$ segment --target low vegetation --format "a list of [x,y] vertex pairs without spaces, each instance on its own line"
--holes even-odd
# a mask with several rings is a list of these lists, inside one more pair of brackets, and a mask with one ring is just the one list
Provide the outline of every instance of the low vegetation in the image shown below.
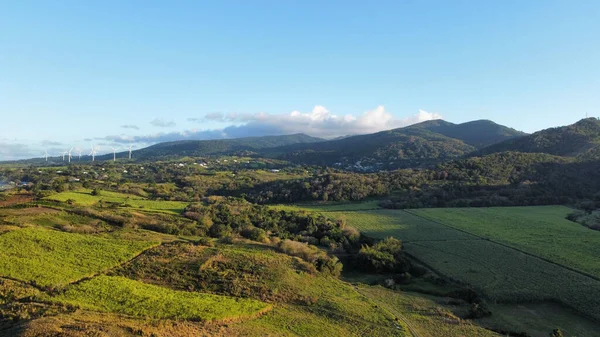
[[91,310],[111,312],[141,317],[179,319],[199,321],[234,320],[255,316],[270,309],[270,306],[255,300],[236,298],[193,292],[176,291],[161,287],[147,284],[121,277],[99,276],[72,286],[62,293],[49,298],[49,300],[72,305]]
[[37,227],[14,230],[0,235],[0,276],[9,277],[44,287],[52,287],[61,286],[98,273],[130,259],[155,243],[140,241],[130,241],[79,234],[61,232]]

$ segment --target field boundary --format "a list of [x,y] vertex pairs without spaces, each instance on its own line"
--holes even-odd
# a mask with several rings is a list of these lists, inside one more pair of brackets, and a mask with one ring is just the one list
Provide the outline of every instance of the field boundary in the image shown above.
[[600,282],[600,277],[595,276],[586,272],[573,268],[540,256],[534,254],[512,246],[502,243],[492,239],[478,235],[456,227],[441,222],[412,212],[409,210],[399,210],[423,219],[467,234],[480,238],[482,240],[488,241],[506,248],[511,249],[531,257],[539,259],[546,262],[579,274]]

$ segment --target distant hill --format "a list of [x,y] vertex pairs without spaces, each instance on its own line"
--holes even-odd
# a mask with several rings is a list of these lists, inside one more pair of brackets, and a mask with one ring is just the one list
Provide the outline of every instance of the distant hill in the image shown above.
[[503,142],[492,145],[481,150],[478,154],[487,154],[508,151],[514,151],[532,153],[545,153],[559,156],[574,157],[578,157],[582,159],[599,159],[600,155],[600,120],[593,118],[588,118],[581,120],[574,124],[566,126],[546,129],[523,137],[507,140]]
[[480,148],[496,143],[526,135],[526,133],[501,125],[489,120],[479,120],[458,124],[451,123],[443,120],[427,121],[407,127],[406,129],[425,129],[452,138],[458,139],[469,145]]
[[[225,155],[244,152],[249,152],[253,153],[262,149],[301,143],[311,143],[323,141],[323,139],[313,137],[303,134],[292,134],[294,135],[271,136],[238,138],[232,139],[204,140],[191,140],[168,142],[156,144],[143,149],[133,151],[133,159],[139,160],[173,159],[188,156],[193,157],[197,156],[218,155]],[[112,154],[97,157],[98,160],[105,160],[112,159]],[[122,157],[122,155],[117,156]]]
[[324,165],[357,170],[371,171],[410,167],[420,167],[463,156],[472,152],[486,145],[524,135],[523,133],[490,121],[477,121],[461,124],[455,124],[441,120],[435,120],[421,123],[406,127],[365,135],[353,136],[311,144],[297,144],[262,150],[261,154],[305,164]]

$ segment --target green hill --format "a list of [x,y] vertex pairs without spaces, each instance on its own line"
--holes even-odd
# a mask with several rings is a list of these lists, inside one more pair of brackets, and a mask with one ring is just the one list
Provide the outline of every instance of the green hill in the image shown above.
[[422,167],[466,155],[484,146],[508,139],[521,136],[525,133],[488,121],[476,121],[460,124],[455,124],[441,120],[433,120],[406,127],[371,134],[354,136],[317,143],[305,144],[296,144],[263,150],[261,153],[303,164],[329,165],[356,170],[371,171],[409,167]]
[[570,157],[579,157],[584,159],[588,159],[586,154],[599,155],[600,137],[600,120],[593,118],[588,118],[571,125],[546,129],[520,138],[512,139],[496,144],[492,145],[481,150],[479,154],[487,154],[508,151],[513,151],[535,153],[546,153],[554,155]]
[[443,120],[434,120],[424,122],[407,127],[407,129],[424,129],[444,135],[448,137],[458,139],[469,145],[480,148],[496,143],[526,135],[526,133],[501,125],[489,120],[479,120],[458,124],[451,123]]
[[[231,139],[205,140],[190,140],[161,143],[142,149],[133,152],[133,158],[139,160],[173,159],[188,156],[192,157],[197,156],[201,156],[225,154],[229,154],[241,152],[255,152],[261,149],[282,146],[299,143],[312,143],[322,141],[322,139],[299,133],[299,134],[276,136],[251,137]],[[100,160],[112,159],[112,155],[106,155],[97,158]]]

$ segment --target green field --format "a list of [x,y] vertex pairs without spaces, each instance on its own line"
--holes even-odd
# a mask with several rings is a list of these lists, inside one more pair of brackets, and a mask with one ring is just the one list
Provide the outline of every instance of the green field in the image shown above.
[[600,278],[600,264],[598,260],[600,253],[600,231],[595,231],[564,218],[574,210],[561,206],[540,206],[536,207],[512,207],[478,208],[429,209],[409,210],[415,214],[491,240],[505,244],[560,264],[586,272]]
[[14,230],[0,235],[0,276],[8,277],[28,282],[32,282],[41,286],[60,286],[100,272],[130,259],[149,247],[157,244],[152,242],[122,240],[69,233],[45,229],[37,227]]
[[[571,267],[576,266],[581,269],[587,266],[589,271],[593,271],[593,260],[600,244],[595,238],[600,234],[564,219],[568,209],[561,206],[458,209],[382,210],[340,212],[336,211],[322,212],[332,217],[346,219],[347,223],[369,236],[380,238],[395,236],[403,241],[405,251],[437,271],[459,282],[471,285],[493,300],[503,302],[543,301],[548,300],[557,301],[599,319],[600,313],[595,308],[600,307],[600,282],[583,274],[568,269],[558,264],[564,264]],[[450,226],[429,219],[435,215],[441,221],[453,220]],[[540,257],[529,255],[501,244],[509,245]],[[586,250],[588,255],[575,262]],[[598,242],[597,246],[587,246],[590,242]]]
[[99,276],[70,287],[62,294],[52,297],[50,300],[73,305],[91,310],[119,313],[133,316],[163,319],[181,319],[202,321],[225,320],[238,319],[257,315],[270,309],[271,305],[250,299],[245,299],[193,292],[177,291],[128,279],[123,277]]
[[380,209],[379,200],[370,200],[372,201],[356,202],[339,202],[317,203],[319,202],[312,203],[289,205],[282,204],[271,206],[274,208],[289,211],[312,211],[327,212],[348,211],[369,210]]
[[226,335],[257,336],[271,335],[282,336],[364,336],[369,330],[371,336],[403,336],[403,330],[398,328],[391,315],[381,310],[349,285],[335,278],[311,273],[301,260],[278,252],[267,246],[254,244],[242,245],[219,245],[215,247],[196,246],[182,243],[157,246],[134,260],[115,270],[113,274],[176,290],[186,290],[255,299],[275,303],[274,309],[266,315],[254,320],[231,326]]
[[90,206],[97,205],[100,201],[119,204],[123,207],[133,209],[138,209],[148,211],[156,211],[177,214],[181,213],[183,209],[190,203],[178,201],[169,201],[149,200],[138,196],[108,191],[101,191],[99,196],[91,195],[91,190],[81,190],[77,191],[70,191],[58,193],[48,197],[45,199],[65,202],[68,200],[73,200],[75,205],[84,206]]
[[443,299],[417,294],[413,294],[394,291],[381,287],[374,287],[360,286],[359,291],[392,313],[404,319],[410,326],[414,333],[422,337],[436,337],[440,336],[449,337],[461,337],[468,336],[489,337],[499,336],[501,335],[485,329],[470,322],[459,318],[452,312],[461,310],[462,309],[451,305],[439,303]]

